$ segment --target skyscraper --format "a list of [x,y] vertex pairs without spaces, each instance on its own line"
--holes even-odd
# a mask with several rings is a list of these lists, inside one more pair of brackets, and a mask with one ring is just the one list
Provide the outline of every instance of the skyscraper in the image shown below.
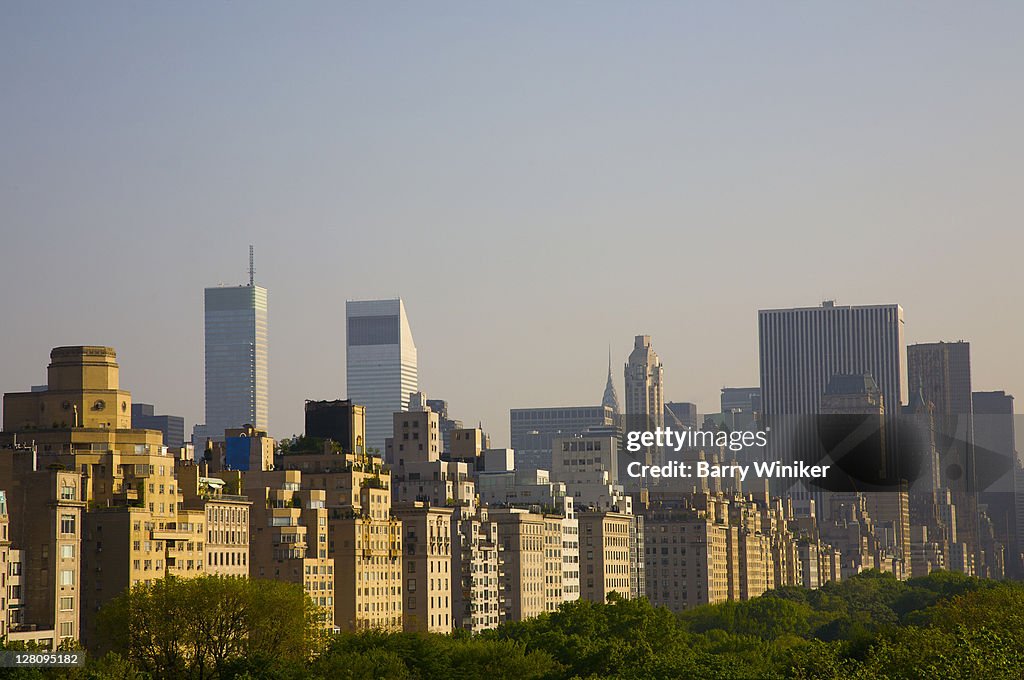
[[268,360],[268,318],[267,289],[254,284],[251,254],[250,250],[250,278],[247,286],[205,288],[205,311],[206,431],[211,438],[223,441],[225,429],[251,425],[260,430],[267,430],[269,425]]
[[911,390],[920,389],[924,399],[932,403],[937,426],[950,435],[960,434],[964,440],[971,438],[972,400],[970,346],[967,341],[913,344],[907,347],[908,382]]
[[[912,389],[920,389],[924,400],[932,404],[935,436],[943,484],[951,490],[958,509],[957,520],[957,535],[969,548],[974,557],[976,574],[985,573],[992,558],[982,548],[983,533],[978,491],[988,488],[988,484],[979,485],[975,444],[970,352],[970,343],[959,341],[915,344],[908,347],[908,381]],[[986,457],[987,462],[994,462]]]
[[1024,533],[1024,500],[1017,490],[1024,478],[1024,471],[1018,461],[1015,446],[1015,425],[1013,411],[1014,398],[1003,391],[973,392],[973,416],[975,473],[980,502],[985,506],[997,536],[1006,547],[1006,570],[1009,577],[1020,578],[1024,573],[1021,538]]
[[[821,412],[821,401],[832,378],[838,374],[869,375],[874,379],[885,404],[904,404],[903,371],[904,324],[902,308],[897,304],[862,306],[837,306],[830,300],[818,307],[759,310],[759,352],[762,407],[765,423],[773,430],[769,442],[769,458],[789,462],[814,456],[815,444],[804,420]],[[808,511],[811,497],[801,483],[795,489],[788,488],[792,482],[773,480],[775,493],[786,492],[795,500],[801,513]],[[813,499],[820,505],[824,499],[817,492]]]
[[366,437],[368,449],[385,450],[385,440],[392,435],[393,413],[408,410],[410,394],[418,391],[417,352],[402,299],[349,301],[346,305],[347,352],[346,357],[347,399],[366,407]]
[[[626,431],[636,431],[653,430],[664,426],[664,409],[663,368],[659,357],[653,349],[649,335],[637,335],[635,339],[634,349],[629,356],[625,369],[625,399]],[[651,450],[647,452],[650,461],[655,462],[660,456],[660,452]]]
[[838,306],[827,300],[819,307],[765,310],[759,310],[759,350],[762,406],[765,415],[805,415],[818,413],[821,399],[830,380],[836,374],[870,374],[875,379],[886,404],[903,404],[905,391],[902,380],[902,364],[904,324],[902,307],[897,304],[865,306]]

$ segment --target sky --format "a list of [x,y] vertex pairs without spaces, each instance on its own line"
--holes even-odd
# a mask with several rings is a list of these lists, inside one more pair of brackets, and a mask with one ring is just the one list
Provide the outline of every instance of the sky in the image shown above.
[[820,304],[903,304],[907,341],[970,340],[974,389],[1004,389],[1024,398],[1020,183],[1024,154],[1023,3],[404,2],[7,2],[0,5],[0,392],[43,383],[51,347],[102,343],[118,350],[122,388],[191,424],[203,421],[203,288],[247,282],[248,244],[256,246],[256,282],[269,288],[271,435],[301,433],[303,400],[345,397],[344,306],[347,299],[403,297],[418,348],[421,389],[468,424],[483,423],[497,445],[508,445],[508,408],[600,403],[610,344],[618,390],[634,334],[649,334],[665,366],[666,398],[717,411],[720,387],[757,385],[757,309]]

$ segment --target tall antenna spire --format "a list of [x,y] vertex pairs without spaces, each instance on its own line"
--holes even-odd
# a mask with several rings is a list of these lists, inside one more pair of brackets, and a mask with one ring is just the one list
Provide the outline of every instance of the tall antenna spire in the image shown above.
[[619,414],[619,405],[618,396],[614,384],[612,369],[611,346],[609,343],[609,359],[607,380],[602,402],[602,406],[610,407],[615,414]]
[[250,243],[249,248],[249,285],[251,288],[254,284],[254,247]]

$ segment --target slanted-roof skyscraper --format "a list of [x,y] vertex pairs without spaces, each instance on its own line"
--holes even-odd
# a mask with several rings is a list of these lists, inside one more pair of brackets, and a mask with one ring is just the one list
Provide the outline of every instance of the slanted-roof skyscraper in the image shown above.
[[205,359],[206,431],[211,438],[223,441],[225,429],[251,425],[260,430],[267,430],[269,425],[268,358],[268,316],[267,289],[254,284],[251,247],[249,285],[205,288]]
[[419,391],[417,361],[417,352],[402,299],[347,301],[346,308],[347,353],[346,358],[347,399],[366,408],[366,439],[368,449],[378,449],[383,455],[386,439],[392,436],[394,413],[408,410],[410,394]]

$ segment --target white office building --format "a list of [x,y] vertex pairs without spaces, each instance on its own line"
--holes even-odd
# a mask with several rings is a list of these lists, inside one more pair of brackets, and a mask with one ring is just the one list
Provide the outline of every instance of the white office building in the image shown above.
[[368,448],[385,452],[385,440],[392,436],[394,413],[408,410],[410,394],[418,392],[417,352],[403,302],[399,299],[386,300],[348,301],[346,307],[347,359],[347,398],[366,407],[366,439]]

